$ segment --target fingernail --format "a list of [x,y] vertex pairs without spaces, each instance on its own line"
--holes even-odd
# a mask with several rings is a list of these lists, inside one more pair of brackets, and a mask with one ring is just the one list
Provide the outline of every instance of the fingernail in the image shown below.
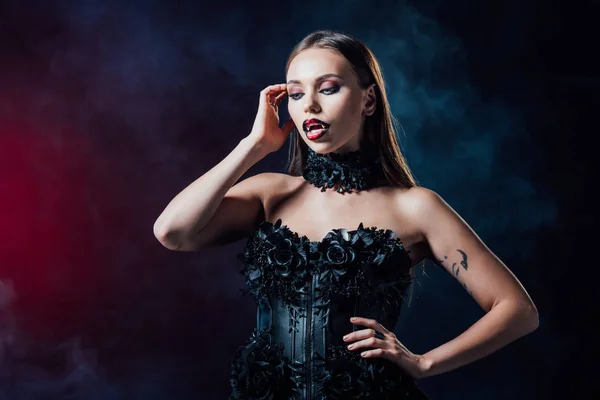
[[347,335],[343,337],[343,340],[348,340],[349,336],[350,335]]
[[351,321],[355,321],[358,319],[356,317],[352,317],[351,320]]

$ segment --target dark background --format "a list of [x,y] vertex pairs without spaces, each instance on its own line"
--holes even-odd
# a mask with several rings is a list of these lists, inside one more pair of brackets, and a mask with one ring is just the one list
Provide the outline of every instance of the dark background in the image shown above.
[[[432,399],[572,399],[595,390],[592,325],[597,264],[591,206],[597,202],[583,191],[597,183],[590,172],[597,153],[590,138],[596,135],[599,80],[597,2],[485,1],[378,1],[280,2],[112,1],[91,0],[54,2],[18,1],[0,3],[0,347],[0,399],[225,399],[229,393],[230,355],[245,341],[255,324],[255,302],[239,293],[244,283],[234,254],[242,250],[243,241],[198,253],[176,253],[163,248],[152,235],[153,222],[174,195],[225,157],[251,129],[261,88],[284,81],[285,58],[294,45],[314,29],[338,29],[359,37],[374,51],[383,68],[392,107],[404,127],[399,139],[419,183],[440,193],[520,279],[540,309],[540,328],[492,355],[458,370],[420,381]],[[482,315],[482,311],[451,277],[428,263],[394,332],[409,349],[421,354],[460,334]],[[257,163],[245,176],[264,171],[283,171],[288,146]]]

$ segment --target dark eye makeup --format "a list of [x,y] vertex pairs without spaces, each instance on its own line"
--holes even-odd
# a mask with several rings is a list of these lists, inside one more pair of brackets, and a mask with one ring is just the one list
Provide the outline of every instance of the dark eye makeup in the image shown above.
[[[319,91],[319,93],[322,93],[326,95],[330,95],[335,93],[339,91],[340,87],[340,86],[336,84],[330,87],[324,88]],[[288,96],[289,97],[294,100],[298,100],[302,97],[303,93],[301,92],[297,92],[295,93],[289,93]]]

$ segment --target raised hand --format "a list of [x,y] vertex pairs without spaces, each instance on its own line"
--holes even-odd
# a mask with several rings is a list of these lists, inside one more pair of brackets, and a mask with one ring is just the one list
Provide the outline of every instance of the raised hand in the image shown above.
[[290,118],[280,129],[279,124],[279,105],[282,100],[287,94],[287,89],[286,84],[275,84],[267,87],[260,92],[258,110],[251,133],[248,137],[251,138],[268,153],[277,151],[282,147],[285,142],[287,137],[294,127],[294,123]]

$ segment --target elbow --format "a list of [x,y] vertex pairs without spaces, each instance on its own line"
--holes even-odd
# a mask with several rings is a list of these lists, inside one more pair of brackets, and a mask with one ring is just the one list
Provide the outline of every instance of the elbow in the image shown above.
[[519,325],[524,332],[522,334],[528,334],[536,330],[539,326],[539,315],[538,311],[536,307],[533,303],[528,303],[524,305],[522,304],[518,307],[518,312],[520,316],[519,321],[520,321]]
[[170,230],[161,225],[156,221],[153,227],[153,233],[156,239],[166,248],[170,250],[177,251],[181,247],[178,238],[177,240],[178,235],[172,230]]
[[539,326],[539,314],[537,308],[532,304],[530,305],[529,305],[527,313],[528,313],[528,317],[530,329],[530,333],[536,330]]
[[537,308],[532,302],[528,301],[525,302],[521,300],[505,300],[500,302],[493,307],[499,306],[506,314],[508,319],[508,323],[512,328],[517,336],[524,336],[536,330],[539,326],[539,314]]

